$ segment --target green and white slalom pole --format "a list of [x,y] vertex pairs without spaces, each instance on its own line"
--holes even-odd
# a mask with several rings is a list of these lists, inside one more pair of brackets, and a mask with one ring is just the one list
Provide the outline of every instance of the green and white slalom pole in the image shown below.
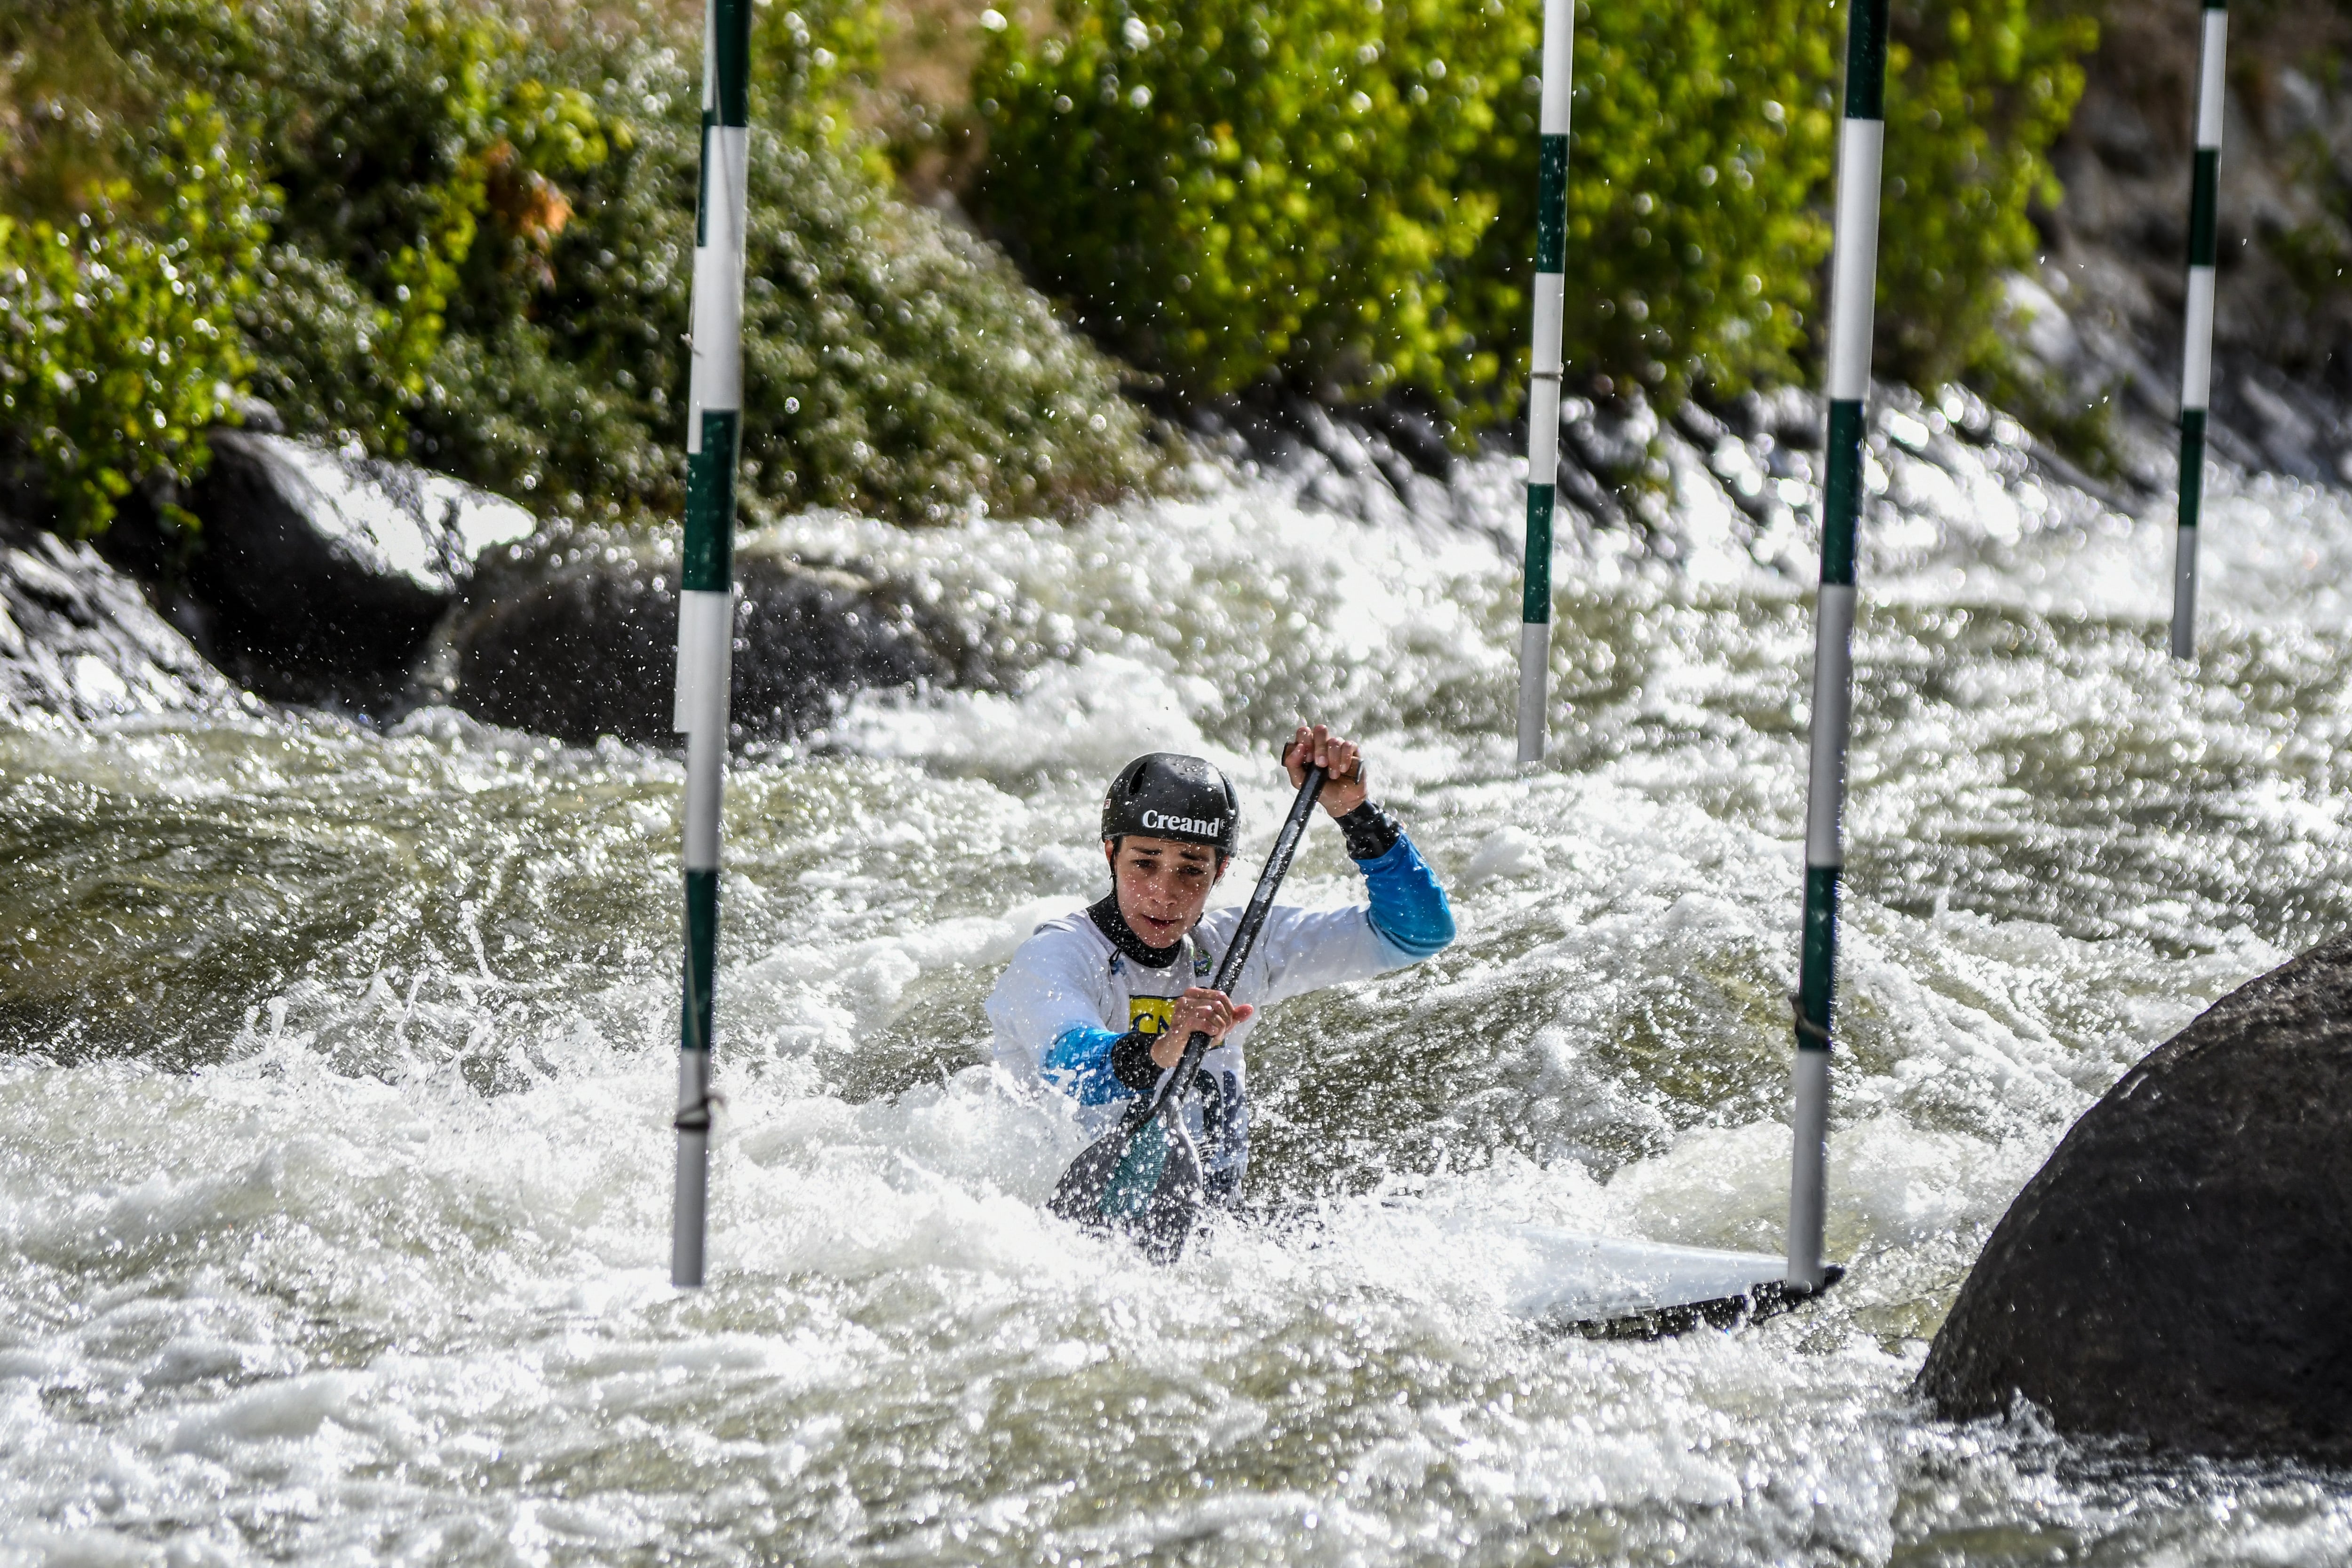
[[2222,139],[2227,22],[2226,0],[2203,0],[2187,280],[2180,422],[2178,531],[2170,652],[2179,659],[2194,660],[2198,544],[2210,391],[2217,243],[2218,167]]
[[1564,296],[1565,215],[1575,0],[1546,0],[1542,47],[1532,369],[1528,414],[1527,516],[1517,721],[1518,762],[1538,762],[1544,755],[1551,604],[1550,575],[1557,475]]
[[740,348],[748,170],[748,59],[751,0],[707,0],[700,178],[693,283],[688,435],[688,484],[682,564],[674,729],[687,736],[688,767],[683,848],[685,906],[679,1089],[675,1126],[678,1135],[672,1261],[673,1284],[692,1289],[704,1281],[720,831],[730,704],[733,594],[731,562],[740,423]]
[[1809,1291],[1823,1287],[1827,1127],[1843,802],[1852,692],[1851,637],[1855,613],[1855,544],[1862,500],[1865,403],[1869,388],[1883,148],[1887,0],[1852,0],[1847,45],[1845,110],[1840,150],[1829,349],[1829,408],[1811,721],[1800,989],[1796,997],[1792,1174],[1788,1243],[1788,1283]]

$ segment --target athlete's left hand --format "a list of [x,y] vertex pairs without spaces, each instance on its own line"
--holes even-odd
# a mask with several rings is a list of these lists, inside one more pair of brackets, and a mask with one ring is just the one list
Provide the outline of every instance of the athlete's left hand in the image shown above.
[[1333,733],[1328,725],[1318,724],[1310,727],[1301,724],[1285,748],[1282,759],[1294,788],[1303,785],[1308,766],[1320,764],[1327,770],[1327,780],[1318,795],[1319,804],[1335,818],[1343,816],[1364,802],[1368,794],[1364,763],[1357,744]]

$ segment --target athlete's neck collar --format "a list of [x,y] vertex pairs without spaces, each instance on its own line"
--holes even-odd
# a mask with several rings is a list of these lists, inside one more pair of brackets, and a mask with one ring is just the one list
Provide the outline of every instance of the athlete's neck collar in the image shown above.
[[1115,890],[1087,909],[1087,913],[1100,932],[1124,955],[1147,967],[1161,970],[1175,963],[1185,944],[1182,938],[1166,947],[1157,948],[1148,945],[1131,927],[1119,910]]

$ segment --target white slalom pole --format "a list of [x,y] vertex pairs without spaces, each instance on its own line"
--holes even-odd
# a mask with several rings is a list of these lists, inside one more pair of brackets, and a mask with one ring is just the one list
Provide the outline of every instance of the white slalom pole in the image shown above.
[[1526,763],[1544,755],[1551,604],[1550,572],[1557,477],[1564,297],[1565,215],[1575,0],[1546,0],[1542,54],[1532,374],[1528,408],[1527,518],[1517,715],[1517,760]]
[[751,0],[706,0],[706,48],[688,426],[688,475],[682,563],[675,729],[688,737],[684,836],[685,929],[672,1279],[680,1288],[704,1283],[719,856],[730,700],[733,595],[731,555],[740,424],[740,347],[748,174],[748,64]]
[[1887,28],[1887,0],[1855,0],[1849,18],[1844,112],[1840,152],[1829,351],[1829,408],[1820,587],[1818,591],[1800,985],[1795,1003],[1796,1056],[1792,1079],[1793,1139],[1787,1281],[1810,1292],[1825,1285],[1826,1148],[1843,802],[1852,690],[1850,642],[1855,610],[1855,545],[1863,488],[1864,405],[1869,389],[1884,130],[1884,91]]
[[2169,651],[2182,660],[2194,660],[2199,531],[2210,393],[2216,259],[2218,246],[2218,169],[2223,132],[2227,21],[2226,0],[2203,0],[2184,327],[2175,589]]

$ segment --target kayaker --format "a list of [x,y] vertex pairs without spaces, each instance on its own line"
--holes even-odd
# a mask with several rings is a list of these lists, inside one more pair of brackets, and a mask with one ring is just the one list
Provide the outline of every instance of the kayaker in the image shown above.
[[1243,1045],[1262,1006],[1302,993],[1410,965],[1446,948],[1456,929],[1444,891],[1392,816],[1369,799],[1360,748],[1321,725],[1298,727],[1281,755],[1295,789],[1317,763],[1329,773],[1318,801],[1336,821],[1366,882],[1370,905],[1327,911],[1276,906],[1230,996],[1206,987],[1241,911],[1203,910],[1239,845],[1239,802],[1223,773],[1202,757],[1154,752],[1126,763],[1108,784],[1101,817],[1101,844],[1112,876],[1113,890],[1085,910],[1043,922],[1021,946],[986,1004],[996,1060],[1018,1083],[1056,1090],[1077,1100],[1090,1132],[1108,1125],[1134,1096],[1153,1091],[1196,1028],[1213,1038],[1185,1113],[1200,1152],[1211,1200],[1230,1204],[1245,1173],[1249,1120]]

